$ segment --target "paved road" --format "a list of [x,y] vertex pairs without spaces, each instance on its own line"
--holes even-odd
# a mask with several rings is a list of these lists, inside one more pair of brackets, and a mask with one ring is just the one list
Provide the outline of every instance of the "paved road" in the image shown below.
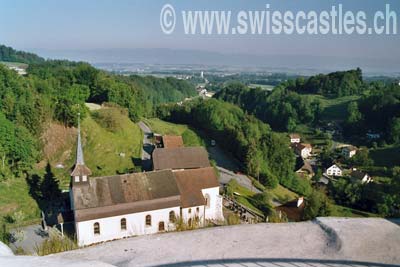
[[20,231],[13,230],[11,233],[14,234],[22,231],[23,233],[20,240],[15,240],[14,242],[10,243],[10,247],[14,252],[18,249],[16,248],[21,248],[26,252],[30,254],[35,254],[35,247],[40,244],[48,237],[42,229],[41,225],[32,225],[21,228]]
[[240,174],[235,173],[235,171],[239,170],[239,163],[238,163],[228,155],[217,145],[213,147],[207,147],[207,149],[211,158],[216,161],[217,167],[220,173],[219,181],[222,185],[229,183],[230,180],[234,179],[242,186],[247,188],[256,193],[260,193],[261,191],[254,187],[250,179],[246,175]]
[[141,120],[138,124],[139,128],[140,127],[144,134],[143,140],[142,157],[142,169],[145,171],[150,171],[152,168],[152,161],[151,156],[153,149],[152,141],[151,140],[152,133],[151,129],[143,122]]

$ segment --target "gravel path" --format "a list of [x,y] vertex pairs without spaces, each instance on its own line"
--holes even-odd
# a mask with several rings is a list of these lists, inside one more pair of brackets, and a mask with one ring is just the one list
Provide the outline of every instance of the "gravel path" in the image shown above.
[[152,162],[151,155],[153,150],[153,146],[151,141],[152,131],[145,123],[141,121],[141,122],[138,123],[138,125],[141,129],[142,130],[144,135],[143,138],[142,158],[142,169],[145,171],[150,171],[152,168]]

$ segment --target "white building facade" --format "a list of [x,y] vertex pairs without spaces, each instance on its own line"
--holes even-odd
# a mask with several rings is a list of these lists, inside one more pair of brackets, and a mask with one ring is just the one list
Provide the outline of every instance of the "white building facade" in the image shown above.
[[142,173],[137,173],[100,177],[90,177],[92,171],[84,164],[80,130],[78,134],[77,157],[75,167],[71,174],[70,200],[72,209],[74,213],[75,226],[78,245],[83,246],[128,237],[176,230],[177,225],[184,225],[188,228],[206,225],[207,220],[223,220],[222,207],[222,198],[219,193],[219,184],[213,167],[205,167],[194,169],[173,171],[169,169],[160,170]]
[[343,172],[341,168],[335,164],[331,166],[332,167],[327,168],[326,173],[328,176],[336,176],[340,177],[343,176]]

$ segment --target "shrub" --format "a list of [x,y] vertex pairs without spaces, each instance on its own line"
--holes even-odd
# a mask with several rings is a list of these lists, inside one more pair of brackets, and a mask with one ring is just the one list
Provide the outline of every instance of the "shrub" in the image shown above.
[[229,214],[226,220],[227,224],[230,225],[235,225],[240,224],[240,219],[238,214],[230,213],[232,214]]
[[199,228],[201,223],[200,220],[200,218],[196,216],[196,217],[191,220],[191,222],[190,222],[183,220],[184,219],[180,217],[176,217],[175,222],[175,230],[178,231],[193,230]]
[[121,119],[121,115],[124,115],[124,110],[120,108],[105,108],[107,109],[103,109],[93,112],[92,116],[96,122],[102,126],[104,128],[112,132],[116,132],[119,130],[123,129],[123,123],[124,123]]
[[62,237],[58,235],[54,234],[55,235],[51,235],[49,239],[47,239],[42,243],[41,244],[36,246],[35,249],[37,255],[42,256],[55,253],[77,249],[78,247],[75,240],[73,241],[71,240],[67,237]]

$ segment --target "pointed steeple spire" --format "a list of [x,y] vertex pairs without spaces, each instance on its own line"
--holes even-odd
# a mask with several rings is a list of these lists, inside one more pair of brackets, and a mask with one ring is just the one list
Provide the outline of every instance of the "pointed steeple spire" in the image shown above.
[[87,182],[88,180],[88,176],[92,174],[90,169],[86,166],[85,167],[83,152],[81,137],[80,126],[80,113],[78,113],[78,133],[77,142],[76,161],[75,166],[71,174],[72,177],[76,177],[73,179],[73,183]]
[[81,140],[80,123],[80,113],[78,113],[78,133],[77,148],[76,165],[84,165],[84,158],[83,153]]

